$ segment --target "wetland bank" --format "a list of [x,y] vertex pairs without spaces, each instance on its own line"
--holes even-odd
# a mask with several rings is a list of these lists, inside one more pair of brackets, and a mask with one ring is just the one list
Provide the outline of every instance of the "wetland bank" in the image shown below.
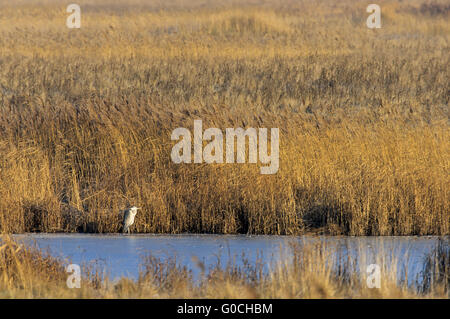
[[[183,1],[175,5],[129,0],[121,8],[109,1],[81,1],[83,28],[67,29],[61,21],[68,13],[56,2],[50,1],[36,7],[24,0],[19,3],[1,0],[0,45],[0,168],[0,233],[43,232],[75,232],[114,233],[120,230],[119,210],[134,204],[142,208],[133,231],[140,233],[186,233],[300,235],[311,231],[337,235],[449,235],[450,192],[449,187],[450,139],[448,98],[449,58],[447,52],[450,31],[444,4],[430,13],[420,0],[405,3],[387,0],[383,7],[384,23],[382,29],[370,30],[364,23],[367,14],[362,3],[325,1],[313,5],[308,1],[289,2],[283,5],[274,0],[263,6],[219,0],[204,6],[198,1]],[[227,128],[279,128],[279,170],[273,175],[260,175],[259,165],[251,163],[176,164],[171,161],[171,151],[176,143],[169,138],[176,127],[192,128],[193,120],[202,120],[204,127]],[[387,41],[386,36],[415,33],[417,37],[396,37]]]
[[[121,239],[121,245],[131,244],[136,236],[188,234],[303,236],[310,233],[337,236],[448,236],[450,227],[450,147],[448,78],[449,74],[449,39],[448,6],[445,1],[382,1],[382,28],[367,29],[366,3],[349,1],[234,1],[230,0],[200,1],[79,0],[83,24],[80,29],[69,29],[63,24],[68,12],[58,1],[0,0],[0,230],[1,234],[45,233],[68,236],[109,236],[121,230],[119,211],[131,205],[142,207],[133,224],[133,236]],[[384,290],[367,290],[363,279],[326,270],[325,256],[312,253],[321,249],[291,252],[303,266],[281,266],[267,278],[258,277],[258,270],[232,268],[212,271],[203,291],[194,287],[182,265],[147,258],[145,271],[134,281],[125,276],[113,290],[99,284],[94,277],[85,278],[87,286],[76,292],[59,287],[66,274],[60,263],[35,251],[17,247],[15,242],[0,246],[1,296],[86,296],[182,296],[218,297],[222,296],[293,297],[329,296],[396,297],[424,296],[390,279]],[[176,142],[171,140],[171,132],[178,127],[191,128],[194,120],[201,120],[204,126],[225,132],[226,128],[279,128],[279,167],[275,174],[263,175],[255,163],[173,163],[170,153]],[[445,284],[428,289],[426,296],[446,296]],[[443,258],[444,274],[449,259]]]
[[[4,235],[0,242],[0,296],[11,298],[273,298],[449,298],[448,280],[450,253],[448,238],[395,238],[353,237],[298,238],[279,236],[143,235],[120,236],[116,235],[18,235],[12,239]],[[67,263],[80,262],[82,275],[79,288],[68,289]],[[368,265],[377,265],[380,270],[380,283],[378,287],[370,287],[370,274],[366,274]],[[136,259],[139,253],[143,254],[139,264]],[[37,245],[30,245],[29,240],[36,241]],[[98,255],[104,258],[99,264]],[[82,256],[88,258],[83,263]],[[95,254],[97,261],[93,263]]]

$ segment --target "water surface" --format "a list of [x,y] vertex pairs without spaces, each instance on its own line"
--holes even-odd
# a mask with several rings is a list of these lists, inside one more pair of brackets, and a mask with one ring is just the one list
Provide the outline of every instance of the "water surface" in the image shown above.
[[190,234],[174,235],[158,235],[140,234],[132,235],[110,234],[22,234],[13,236],[16,240],[30,244],[35,244],[42,249],[46,249],[54,256],[63,258],[67,263],[73,263],[81,265],[94,265],[111,278],[126,276],[137,279],[144,256],[152,255],[163,260],[175,256],[178,262],[192,270],[194,277],[199,275],[198,263],[193,259],[194,256],[208,267],[214,265],[219,257],[223,266],[230,261],[238,265],[242,263],[242,254],[251,263],[262,262],[267,270],[272,267],[281,259],[289,257],[288,247],[292,243],[299,243],[323,241],[336,246],[338,254],[344,259],[350,256],[351,258],[364,257],[361,261],[368,264],[380,262],[380,255],[382,261],[388,263],[393,259],[397,259],[400,265],[399,271],[408,271],[409,282],[417,277],[423,266],[424,257],[433,250],[437,242],[438,237],[417,237],[413,236],[401,237],[384,237],[298,236],[257,236],[235,235],[194,235]]

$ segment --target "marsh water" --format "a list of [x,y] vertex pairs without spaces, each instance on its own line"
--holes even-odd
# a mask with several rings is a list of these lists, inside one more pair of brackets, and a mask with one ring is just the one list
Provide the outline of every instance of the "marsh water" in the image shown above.
[[198,261],[202,262],[206,268],[217,264],[219,259],[222,266],[230,262],[236,265],[241,265],[246,262],[251,263],[261,263],[266,271],[275,266],[281,260],[289,259],[289,248],[293,244],[302,245],[321,241],[334,248],[333,253],[341,258],[351,258],[368,265],[381,262],[389,264],[392,260],[396,261],[398,271],[407,272],[410,283],[414,280],[423,268],[425,256],[432,252],[438,241],[438,237],[377,237],[291,236],[256,236],[234,235],[158,235],[140,234],[132,235],[110,234],[22,234],[13,236],[17,241],[38,246],[54,256],[63,258],[65,262],[94,267],[102,273],[112,279],[124,276],[134,278],[138,277],[144,257],[150,255],[161,259],[176,258],[177,263],[191,270],[194,278],[199,275]]

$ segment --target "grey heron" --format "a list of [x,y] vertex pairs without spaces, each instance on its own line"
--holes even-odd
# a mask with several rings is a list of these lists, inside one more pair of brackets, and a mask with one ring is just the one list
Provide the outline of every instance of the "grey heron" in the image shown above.
[[125,233],[130,233],[130,226],[134,223],[135,215],[137,214],[137,210],[141,208],[134,206],[124,211],[123,228],[122,232]]

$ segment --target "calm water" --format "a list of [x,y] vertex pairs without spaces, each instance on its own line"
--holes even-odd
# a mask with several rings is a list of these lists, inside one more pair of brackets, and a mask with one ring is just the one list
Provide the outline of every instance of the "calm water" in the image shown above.
[[230,235],[129,235],[125,236],[116,234],[107,235],[87,234],[23,234],[14,236],[15,239],[23,243],[34,244],[43,249],[47,249],[52,255],[64,258],[67,262],[82,265],[92,265],[100,269],[111,278],[125,276],[137,278],[142,261],[144,256],[151,255],[164,259],[175,256],[179,264],[186,265],[196,277],[200,270],[193,259],[194,255],[208,267],[215,264],[220,256],[222,265],[232,260],[237,264],[242,263],[242,253],[252,264],[258,260],[262,261],[267,269],[274,266],[281,257],[289,257],[288,248],[291,242],[303,243],[308,242],[323,241],[336,246],[339,255],[345,258],[349,256],[353,258],[365,256],[364,260],[359,261],[369,264],[380,262],[375,259],[375,255],[382,256],[383,261],[388,264],[393,257],[399,261],[402,267],[408,271],[408,277],[411,281],[422,269],[424,256],[432,251],[437,242],[437,237],[338,237],[326,236],[322,237],[258,236]]

